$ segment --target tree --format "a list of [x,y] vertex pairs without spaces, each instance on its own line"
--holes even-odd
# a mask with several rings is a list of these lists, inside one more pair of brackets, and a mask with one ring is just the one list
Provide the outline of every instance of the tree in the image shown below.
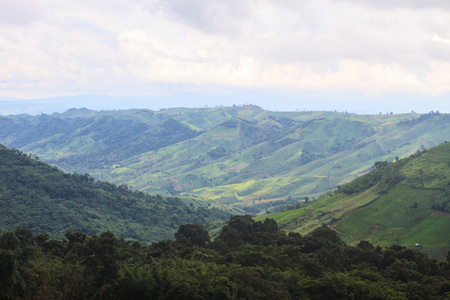
[[85,241],[87,249],[85,254],[85,258],[83,262],[86,268],[85,270],[86,276],[92,276],[93,287],[100,288],[101,293],[108,292],[108,288],[113,286],[116,281],[118,276],[120,256],[118,250],[118,240],[111,231],[107,231],[98,236],[93,236]]
[[175,237],[178,242],[190,244],[198,246],[203,247],[210,243],[210,237],[208,232],[203,225],[199,224],[184,224],[179,227],[177,234],[175,232]]
[[378,161],[374,163],[374,168],[377,169],[388,165],[388,162],[386,161]]

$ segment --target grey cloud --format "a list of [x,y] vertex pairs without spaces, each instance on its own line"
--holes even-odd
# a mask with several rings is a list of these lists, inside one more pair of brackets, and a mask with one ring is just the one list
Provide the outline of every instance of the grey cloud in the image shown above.
[[12,25],[27,25],[32,23],[38,20],[43,18],[46,14],[46,12],[40,4],[34,1],[20,0],[2,0],[0,3],[0,23]]
[[[433,10],[423,14],[418,10],[414,14],[393,12],[388,14],[383,11],[372,10],[360,6],[346,12],[345,16],[340,16],[327,23],[325,17],[313,9],[310,15],[318,17],[316,23],[305,17],[309,6],[299,5],[291,9],[292,14],[298,14],[298,19],[293,25],[300,29],[296,34],[293,30],[287,35],[277,35],[269,38],[259,37],[249,37],[249,53],[254,53],[260,57],[266,57],[273,61],[285,64],[294,63],[314,63],[320,66],[329,65],[331,70],[341,60],[345,59],[363,61],[372,64],[401,65],[403,69],[415,73],[423,73],[427,71],[431,61],[450,61],[449,48],[450,44],[444,41],[438,42],[431,40],[435,32],[443,39],[450,40],[450,31],[444,19],[445,13],[436,14]],[[373,1],[341,0],[354,3],[371,3]],[[343,11],[330,9],[327,13],[338,13]],[[367,12],[367,19],[358,16]],[[392,1],[400,3],[407,5],[406,1],[397,1]]]
[[239,33],[245,25],[245,19],[249,12],[249,1],[231,0],[226,1],[220,0],[194,0],[190,1],[180,0],[168,0],[161,3],[165,11],[182,22],[203,32],[216,34],[233,35]]
[[423,42],[421,43],[423,51],[423,53],[427,53],[435,59],[435,60],[440,61],[445,61],[450,62],[450,42],[428,41],[427,42]]
[[409,47],[400,41],[396,41],[388,40],[381,36],[368,33],[364,36],[362,33],[346,34],[345,38],[341,36],[325,35],[317,35],[309,33],[296,37],[278,38],[273,38],[269,44],[265,41],[254,42],[255,48],[251,50],[271,58],[272,60],[279,61],[283,63],[300,62],[333,63],[340,59],[350,59],[384,63],[400,62],[405,56],[412,55],[420,55],[420,47],[413,46]]

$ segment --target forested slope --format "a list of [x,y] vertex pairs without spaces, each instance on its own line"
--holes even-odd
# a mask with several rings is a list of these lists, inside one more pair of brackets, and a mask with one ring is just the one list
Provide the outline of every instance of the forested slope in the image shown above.
[[186,224],[179,227],[175,241],[163,241],[147,246],[117,238],[112,232],[104,232],[99,235],[89,236],[79,232],[68,232],[65,240],[49,239],[47,234],[34,235],[28,230],[20,229],[3,233],[0,237],[0,261],[2,268],[0,275],[0,299],[232,299],[447,299],[450,295],[450,251],[442,262],[434,260],[416,250],[396,245],[386,248],[375,246],[366,240],[350,247],[338,237],[335,231],[327,228],[317,230],[305,238],[295,232],[287,234],[279,229],[275,221],[268,219],[263,223],[254,221],[248,216],[237,216],[230,219],[216,239],[211,242],[207,231],[200,224]]
[[224,220],[229,214],[217,209],[210,209],[192,204],[188,205],[176,198],[150,195],[140,192],[131,191],[126,185],[118,185],[105,182],[97,182],[87,174],[83,175],[65,173],[56,168],[38,160],[35,156],[25,154],[18,150],[12,150],[0,145],[0,231],[21,227],[29,229],[36,233],[45,232],[56,238],[62,238],[67,231],[78,231],[90,234],[98,234],[107,230],[113,230],[118,237],[136,239],[147,243],[157,241],[171,237],[180,225],[186,223],[199,223],[206,224],[211,221]]
[[[170,118],[156,120],[152,117],[152,112],[145,111],[135,112],[131,111],[121,114],[108,113],[104,114],[91,111],[85,109],[69,111],[63,114],[32,116],[23,115],[11,118],[4,117],[0,118],[0,126],[2,130],[0,137],[8,147],[26,150],[45,156],[51,162],[56,162],[60,166],[72,171],[81,171],[110,165],[141,153],[162,148],[187,139],[197,136],[198,132],[179,122]],[[149,118],[139,118],[139,114],[145,115],[150,114]]]

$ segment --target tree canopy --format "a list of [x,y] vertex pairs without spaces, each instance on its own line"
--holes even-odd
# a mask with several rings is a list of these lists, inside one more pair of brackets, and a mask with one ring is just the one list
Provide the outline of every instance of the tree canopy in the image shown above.
[[63,240],[51,239],[44,233],[35,235],[29,230],[21,228],[5,232],[0,236],[0,299],[233,299],[447,299],[450,295],[450,251],[445,261],[435,261],[417,250],[396,245],[386,248],[372,245],[369,241],[362,241],[355,246],[346,245],[330,228],[320,229],[305,237],[292,233],[287,234],[279,229],[275,221],[257,222],[246,216],[235,216],[225,225],[217,238],[209,243],[209,233],[200,224],[183,224],[177,232],[175,240],[166,240],[146,246],[136,241],[128,241],[117,237],[110,231],[91,236],[78,232],[67,232]]

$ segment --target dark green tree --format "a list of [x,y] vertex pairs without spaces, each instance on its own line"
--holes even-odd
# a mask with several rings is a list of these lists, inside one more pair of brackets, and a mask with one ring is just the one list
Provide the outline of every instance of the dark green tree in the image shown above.
[[175,237],[178,242],[197,246],[204,247],[210,243],[210,237],[208,232],[203,225],[199,224],[182,224],[178,230],[176,234],[175,232]]

